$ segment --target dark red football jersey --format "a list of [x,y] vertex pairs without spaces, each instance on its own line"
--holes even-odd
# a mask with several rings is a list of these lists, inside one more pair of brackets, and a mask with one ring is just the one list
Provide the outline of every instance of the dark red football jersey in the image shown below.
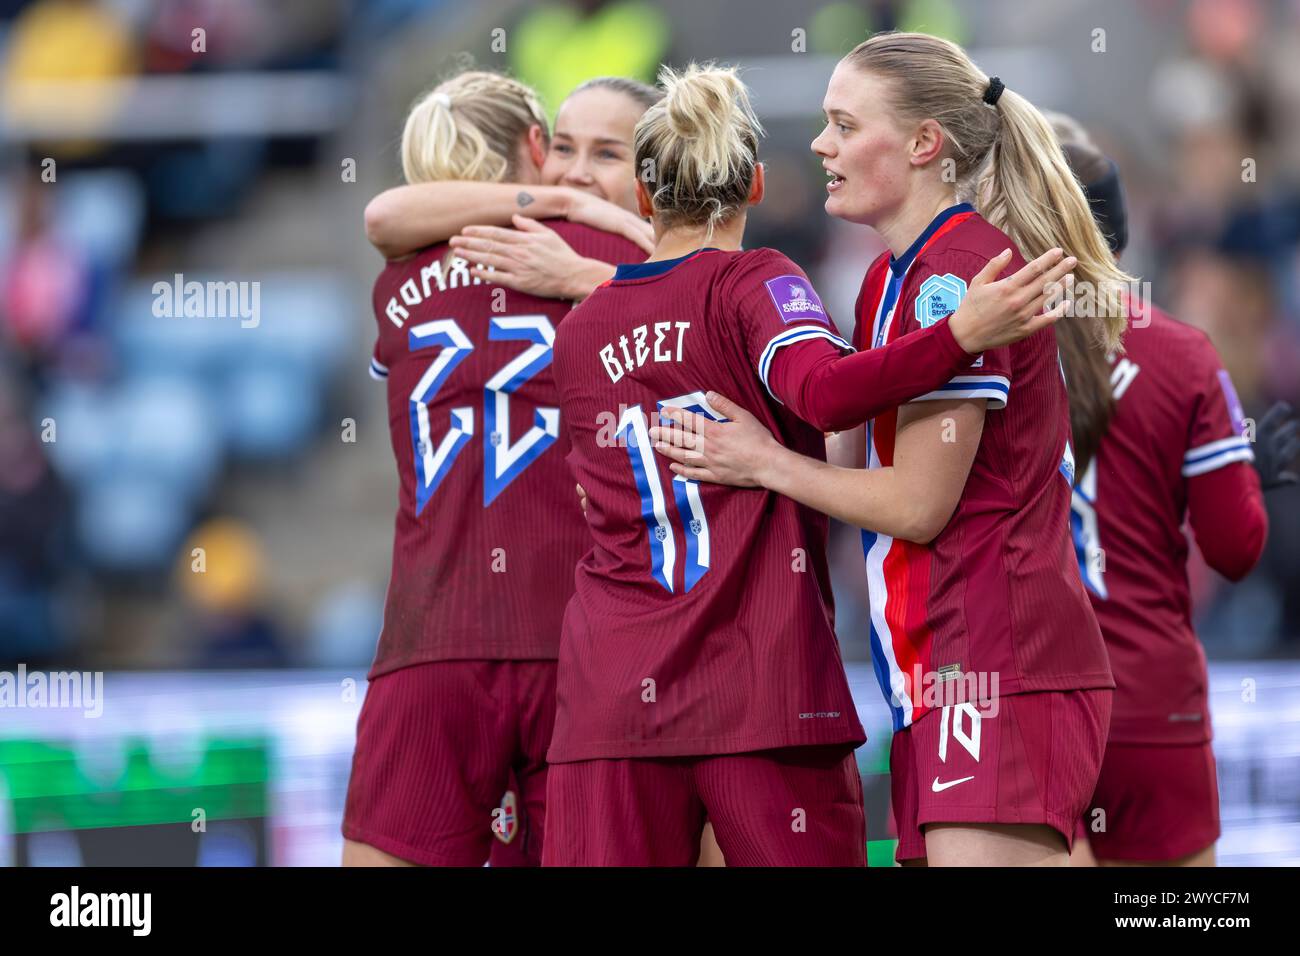
[[1116,684],[1109,739],[1125,743],[1199,743],[1211,737],[1205,656],[1192,627],[1187,570],[1188,543],[1184,528],[1190,479],[1223,468],[1249,468],[1254,455],[1245,436],[1241,404],[1212,344],[1202,332],[1178,321],[1149,304],[1132,320],[1122,355],[1112,356],[1112,386],[1117,408],[1096,457],[1079,481],[1073,496],[1074,535],[1080,569],[1107,644]]
[[[871,606],[870,637],[876,673],[898,729],[909,725],[940,702],[1036,691],[1113,687],[1105,647],[1079,577],[1070,531],[1070,500],[1073,475],[1067,399],[1053,329],[1046,329],[1015,345],[987,351],[967,371],[917,400],[985,399],[987,409],[981,440],[957,508],[943,531],[926,546],[867,530],[862,535]],[[990,259],[1015,243],[963,204],[941,212],[903,256],[882,255],[867,272],[859,305],[855,342],[860,348],[879,347],[930,326],[956,310],[973,279]],[[898,409],[876,417],[868,426],[868,468],[892,466]],[[1025,262],[1017,251],[1002,275],[1016,272]]]
[[[411,664],[444,659],[555,659],[563,611],[572,591],[571,568],[591,543],[565,460],[568,448],[551,367],[555,330],[572,305],[507,290],[471,277],[467,263],[440,244],[401,262],[390,262],[376,281],[372,299],[379,332],[371,363],[371,376],[386,380],[391,438],[400,480],[392,565],[383,625],[371,678]],[[613,263],[645,259],[641,249],[619,237],[565,221],[548,222],[579,254]]]
[[575,594],[565,615],[557,682],[557,719],[549,759],[558,762],[607,757],[641,757],[730,753],[806,744],[859,744],[865,739],[846,680],[831,619],[831,595],[825,550],[828,519],[771,491],[702,484],[675,476],[649,445],[647,430],[665,404],[716,416],[703,394],[714,389],[750,410],[791,450],[823,458],[823,435],[797,418],[767,391],[767,377],[774,355],[786,345],[821,337],[845,348],[803,271],[777,251],[761,249],[746,252],[704,250],[680,259],[625,266],[569,316],[557,335],[555,367],[575,478],[587,490],[594,545],[577,567]]

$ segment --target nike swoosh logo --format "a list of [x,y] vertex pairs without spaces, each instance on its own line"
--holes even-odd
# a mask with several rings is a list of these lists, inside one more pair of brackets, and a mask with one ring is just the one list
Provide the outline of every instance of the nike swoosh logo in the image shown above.
[[937,775],[932,784],[932,792],[938,793],[949,788],[968,781],[974,779],[974,775],[969,776],[942,783],[941,783]]

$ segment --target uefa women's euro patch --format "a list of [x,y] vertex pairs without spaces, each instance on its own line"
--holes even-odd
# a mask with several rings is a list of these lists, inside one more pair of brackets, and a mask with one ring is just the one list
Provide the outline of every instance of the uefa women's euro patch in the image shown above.
[[967,283],[962,279],[950,273],[943,275],[932,275],[923,281],[915,299],[915,315],[922,329],[928,328],[957,310],[967,291]]
[[793,275],[786,275],[765,281],[765,285],[778,311],[784,322],[813,320],[827,322],[825,310],[817,294],[804,277]]

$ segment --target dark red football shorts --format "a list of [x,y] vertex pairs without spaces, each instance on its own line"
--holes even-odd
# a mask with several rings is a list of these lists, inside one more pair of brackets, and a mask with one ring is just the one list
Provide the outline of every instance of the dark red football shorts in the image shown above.
[[[367,844],[415,864],[451,866],[481,866],[500,837],[522,841],[507,858],[538,861],[545,823],[546,752],[554,726],[556,662],[550,661],[457,660],[418,664],[385,674],[371,681],[361,711],[342,830],[347,839]],[[513,772],[516,782],[514,806],[502,805]]]
[[899,840],[897,861],[926,857],[924,826],[935,823],[1047,824],[1060,832],[1071,847],[1077,822],[1092,795],[1101,765],[1108,730],[1112,690],[1074,690],[1026,693],[1000,697],[987,704],[952,704],[926,713],[917,722],[893,735],[890,766],[893,812]]
[[1194,854],[1217,842],[1220,834],[1219,801],[1216,764],[1211,744],[1108,744],[1095,792],[1079,825],[1097,859],[1139,862],[1171,862]]
[[728,866],[865,866],[865,819],[861,784],[853,751],[844,744],[703,757],[598,759],[551,765],[548,779],[547,830],[542,859],[545,866],[694,866],[697,859],[706,815]]

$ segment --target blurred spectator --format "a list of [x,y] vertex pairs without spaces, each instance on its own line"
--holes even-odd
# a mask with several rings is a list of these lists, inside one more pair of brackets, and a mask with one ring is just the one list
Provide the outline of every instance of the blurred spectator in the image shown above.
[[[2,72],[5,109],[17,120],[54,110],[81,121],[102,120],[106,125],[125,91],[104,81],[130,76],[137,69],[135,40],[111,4],[100,3],[95,0],[37,0],[20,13],[12,27]],[[58,156],[82,156],[99,151],[99,143],[64,140],[51,150]],[[78,82],[75,92],[50,92],[43,84],[66,81]]]
[[263,609],[264,561],[262,545],[252,530],[234,519],[218,518],[207,522],[194,531],[181,553],[176,574],[190,609],[186,641],[198,642],[193,665],[210,668],[281,667],[290,663],[278,626]]
[[0,319],[5,339],[30,366],[39,366],[54,358],[67,333],[72,329],[86,302],[90,281],[89,266],[74,247],[57,234],[51,221],[49,205],[55,187],[40,182],[38,175],[33,175],[23,180],[14,247],[8,262],[0,261]]
[[30,427],[13,378],[0,373],[0,664],[34,663],[53,660],[61,649],[63,637],[56,601],[58,586],[69,561],[67,530],[70,499],[60,479],[51,468],[40,440]]

